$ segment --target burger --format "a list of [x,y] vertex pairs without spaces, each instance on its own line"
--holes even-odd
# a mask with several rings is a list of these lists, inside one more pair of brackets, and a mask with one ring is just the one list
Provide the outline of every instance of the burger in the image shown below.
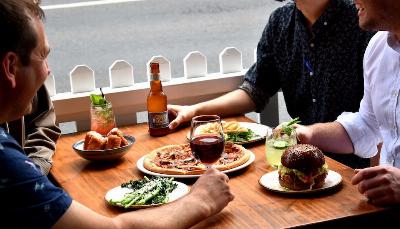
[[321,150],[314,146],[309,144],[298,144],[287,148],[284,152],[281,158],[281,164],[278,170],[279,178],[279,182],[281,186],[289,189],[297,191],[304,190],[308,190],[320,188],[324,185],[328,170],[325,160],[324,155]]

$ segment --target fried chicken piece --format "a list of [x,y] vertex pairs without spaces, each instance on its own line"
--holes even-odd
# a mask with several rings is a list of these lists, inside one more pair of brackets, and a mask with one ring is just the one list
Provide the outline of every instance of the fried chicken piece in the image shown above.
[[100,134],[94,131],[90,131],[86,134],[85,139],[84,146],[84,150],[102,150],[104,147],[107,141],[107,139],[105,138]]
[[121,146],[121,142],[122,140],[119,136],[115,135],[111,135],[106,138],[107,140],[106,145],[105,143],[105,148],[103,149],[108,149],[119,148]]
[[120,145],[121,147],[124,146],[128,145],[129,143],[125,138],[123,132],[121,131],[117,128],[114,128],[106,135],[109,136],[115,135],[121,138],[121,145]]

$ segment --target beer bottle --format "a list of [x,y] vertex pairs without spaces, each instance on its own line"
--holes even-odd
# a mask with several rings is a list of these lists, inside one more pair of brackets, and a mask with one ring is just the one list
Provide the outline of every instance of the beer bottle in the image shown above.
[[159,63],[150,63],[150,90],[147,99],[148,120],[149,128],[149,134],[152,136],[163,136],[169,133],[168,123],[169,124],[167,108],[167,97],[163,91],[161,82],[160,77]]

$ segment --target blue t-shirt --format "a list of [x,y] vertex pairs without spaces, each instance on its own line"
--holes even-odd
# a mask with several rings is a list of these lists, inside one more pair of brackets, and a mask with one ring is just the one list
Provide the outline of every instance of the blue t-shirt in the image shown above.
[[8,228],[51,228],[66,211],[72,203],[72,199],[66,192],[52,184],[46,176],[42,175],[40,168],[31,161],[23,152],[23,150],[14,139],[0,127],[0,219],[0,224]]

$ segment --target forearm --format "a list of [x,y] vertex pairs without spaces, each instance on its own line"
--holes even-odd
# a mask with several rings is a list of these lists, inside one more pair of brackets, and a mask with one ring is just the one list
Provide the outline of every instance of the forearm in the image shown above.
[[310,133],[309,139],[305,139],[306,143],[312,144],[318,146],[322,150],[326,152],[349,154],[354,152],[354,148],[350,138],[346,131],[340,123],[336,122],[332,122],[330,123],[320,123],[309,126],[311,135]]
[[69,208],[53,227],[54,228],[74,228],[78,229],[83,228],[105,228],[109,229],[116,228],[120,229],[129,228],[174,228],[178,229],[189,228],[212,214],[212,210],[207,208],[208,204],[205,204],[203,200],[197,199],[189,194],[181,199],[160,207],[151,208],[128,212],[119,215],[114,218],[108,218],[97,213],[74,200]]
[[246,113],[255,110],[255,104],[247,93],[240,89],[238,89],[212,100],[204,102],[194,105],[196,111],[196,115],[209,114],[217,114],[221,116],[227,116]]
[[124,214],[118,216],[113,219],[116,225],[120,228],[188,228],[191,226],[196,224],[210,215],[210,211],[202,201],[197,201],[190,196],[184,196],[180,201],[176,201],[161,207],[147,209]]

